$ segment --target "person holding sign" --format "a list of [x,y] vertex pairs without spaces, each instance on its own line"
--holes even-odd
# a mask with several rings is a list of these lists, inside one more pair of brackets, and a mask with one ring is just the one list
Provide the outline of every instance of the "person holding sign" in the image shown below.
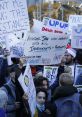
[[7,117],[16,117],[16,110],[20,108],[20,102],[16,102],[16,94],[15,89],[16,91],[15,80],[15,75],[16,75],[15,71],[15,67],[16,66],[12,65],[8,67],[8,71],[10,80],[9,79],[8,83],[5,84],[0,88],[5,91],[8,97],[7,105],[6,110]]

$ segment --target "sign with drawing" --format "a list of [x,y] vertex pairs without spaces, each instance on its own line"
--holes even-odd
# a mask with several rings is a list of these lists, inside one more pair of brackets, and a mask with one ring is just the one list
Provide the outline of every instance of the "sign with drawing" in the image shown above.
[[24,91],[28,96],[28,101],[31,112],[31,117],[35,117],[34,116],[36,105],[36,92],[33,80],[30,67],[28,63],[27,65],[23,76],[22,73],[19,78],[18,79],[18,80]]
[[57,76],[58,68],[57,66],[44,66],[44,70],[43,75],[44,77],[48,78],[49,83],[50,87],[55,81]]

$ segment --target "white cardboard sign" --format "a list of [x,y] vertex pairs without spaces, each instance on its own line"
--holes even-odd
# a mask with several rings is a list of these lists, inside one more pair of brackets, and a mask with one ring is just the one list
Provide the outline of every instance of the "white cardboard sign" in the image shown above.
[[25,70],[23,77],[21,74],[20,77],[19,76],[18,80],[24,91],[28,96],[28,101],[31,112],[31,117],[34,117],[36,106],[36,92],[33,80],[30,67],[28,63]]
[[28,61],[30,65],[48,65],[60,63],[62,57],[66,49],[67,40],[67,36],[63,34],[64,35],[58,34],[53,35],[39,34],[30,33],[29,32],[28,37],[25,41],[24,46],[24,54],[27,58]]
[[78,27],[73,27],[72,31],[72,35],[71,44],[72,48],[75,48],[82,49],[82,26],[76,26]]

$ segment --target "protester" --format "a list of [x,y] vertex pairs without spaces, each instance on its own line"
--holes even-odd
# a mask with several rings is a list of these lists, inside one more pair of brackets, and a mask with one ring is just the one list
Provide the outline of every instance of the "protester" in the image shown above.
[[37,88],[36,91],[36,109],[35,116],[33,117],[55,117],[56,113],[56,107],[54,112],[53,108],[54,109],[52,105],[50,103],[46,102],[47,100],[47,94],[46,90],[41,88]]
[[34,83],[36,88],[43,88],[47,91],[48,95],[48,101],[51,101],[52,97],[51,92],[51,88],[49,86],[49,82],[47,78],[42,76],[39,76],[34,78]]
[[[61,61],[60,65],[58,69],[57,77],[55,81],[51,87],[53,93],[55,89],[57,86],[59,86],[59,76],[63,73],[67,73],[68,72],[73,75],[73,79],[75,74],[75,68],[76,64],[75,62],[76,52],[74,49],[70,48],[68,50],[67,48],[64,56]],[[74,70],[72,71],[73,68]],[[73,71],[74,73],[72,73]],[[70,67],[70,68],[69,69],[69,67]],[[71,68],[72,66],[72,69]]]
[[0,90],[0,117],[6,117],[6,111],[5,113],[7,104],[8,98],[6,92],[2,90]]
[[81,117],[82,115],[82,95],[79,94],[76,87],[73,86],[73,82],[72,78],[73,79],[71,75],[67,73],[62,73],[59,78],[59,82],[60,86],[56,88],[55,92],[54,93],[54,102],[55,100],[54,104],[56,104],[57,108],[57,116],[55,117]]
[[7,61],[7,56],[10,54],[8,50],[4,49],[3,50],[3,55],[4,56],[0,57],[0,87],[2,87],[6,82],[6,73],[8,64]]
[[16,94],[15,89],[16,91],[15,82],[15,66],[13,65],[9,66],[8,69],[9,73],[10,81],[4,85],[2,85],[4,86],[0,88],[5,91],[8,97],[7,106],[6,111],[7,117],[16,117],[16,108],[17,110],[20,106],[20,102],[16,102]]

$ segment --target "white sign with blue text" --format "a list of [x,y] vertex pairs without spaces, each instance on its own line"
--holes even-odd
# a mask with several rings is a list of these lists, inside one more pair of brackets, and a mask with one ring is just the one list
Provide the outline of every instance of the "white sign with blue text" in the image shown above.
[[72,32],[72,37],[71,44],[72,48],[75,48],[82,49],[82,26],[75,26],[77,27],[73,27]]
[[46,17],[44,17],[43,20],[43,24],[46,26],[51,27],[49,28],[54,29],[54,33],[58,33],[56,32],[63,33],[67,33],[68,31],[68,24],[69,23],[58,20]]
[[72,32],[72,28],[75,26],[78,26],[78,24],[82,24],[82,15],[70,15],[69,18],[69,23],[68,21],[69,25],[69,31]]
[[28,36],[29,37],[25,39],[24,48],[24,54],[27,58],[28,61],[30,65],[48,65],[60,63],[62,57],[66,49],[67,39],[67,35],[64,34],[60,35],[62,34],[57,34],[53,35],[47,34],[43,33],[45,34],[39,34],[29,33]]

